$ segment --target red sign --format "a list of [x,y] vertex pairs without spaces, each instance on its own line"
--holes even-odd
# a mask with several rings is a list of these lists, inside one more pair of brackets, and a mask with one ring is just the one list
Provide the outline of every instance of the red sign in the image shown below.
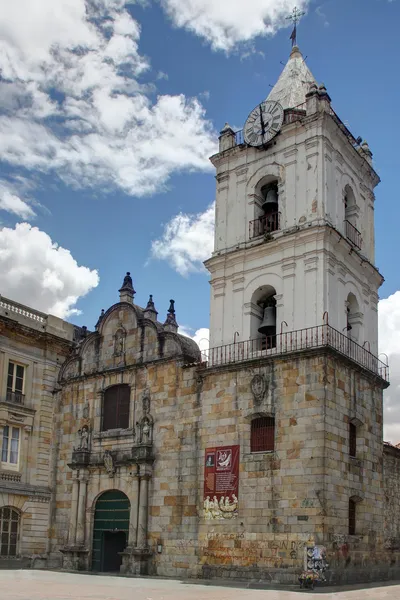
[[237,517],[238,513],[239,460],[240,450],[239,444],[233,446],[229,446],[206,449],[205,456],[204,479],[204,514],[206,519],[211,520],[231,519]]

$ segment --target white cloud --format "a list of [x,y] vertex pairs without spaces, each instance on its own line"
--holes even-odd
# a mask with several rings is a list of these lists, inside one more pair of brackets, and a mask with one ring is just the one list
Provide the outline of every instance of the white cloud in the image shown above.
[[11,212],[25,219],[32,218],[35,214],[32,208],[28,204],[28,203],[20,198],[13,185],[9,182],[4,180],[0,180],[0,210]]
[[4,227],[0,231],[0,289],[2,295],[41,311],[64,318],[80,312],[75,307],[77,300],[98,285],[99,279],[97,271],[78,265],[69,250],[63,248],[54,243],[46,233],[26,223],[18,223],[14,229]]
[[185,0],[161,0],[162,5],[176,26],[184,28],[206,39],[215,50],[231,51],[237,43],[248,42],[258,36],[273,35],[278,29],[289,26],[287,17],[296,5],[298,9],[306,9],[310,0],[241,0]]
[[210,257],[213,249],[214,237],[215,204],[212,204],[205,212],[191,215],[180,213],[168,222],[164,228],[163,234],[161,238],[152,242],[151,253],[154,258],[165,260],[179,273],[184,276],[188,275],[191,272],[203,270],[203,261]]
[[107,188],[117,187],[131,195],[142,196],[162,189],[172,173],[194,169],[203,170],[211,168],[207,157],[214,152],[217,138],[200,102],[181,95],[160,95],[153,102],[149,96],[155,87],[140,83],[140,76],[149,69],[148,60],[139,53],[140,27],[127,10],[128,0],[53,0],[11,2],[0,0],[2,15],[0,26],[0,93],[2,100],[0,115],[0,159],[13,171],[22,169],[44,173],[53,173],[70,185]]
[[[379,349],[388,355],[390,370],[390,379],[391,385],[384,393],[384,439],[393,443],[400,443],[400,291],[397,292],[385,299],[380,300],[379,305]],[[382,361],[386,358],[381,356]]]

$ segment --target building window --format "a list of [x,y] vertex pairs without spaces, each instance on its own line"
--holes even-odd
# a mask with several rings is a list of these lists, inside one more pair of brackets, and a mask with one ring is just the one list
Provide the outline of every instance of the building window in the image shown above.
[[354,458],[356,457],[357,449],[357,426],[350,422],[349,427],[349,455]]
[[2,463],[10,467],[17,468],[19,461],[20,437],[20,428],[16,427],[11,427],[7,425],[3,427],[2,457]]
[[20,513],[9,507],[4,507],[0,509],[0,534],[1,544],[0,555],[4,557],[13,557],[17,556],[17,552],[20,518]]
[[102,431],[121,428],[126,430],[129,426],[130,398],[130,387],[127,385],[117,385],[109,388],[104,392],[103,407]]
[[251,452],[273,452],[275,444],[275,419],[272,417],[260,417],[255,419],[251,423]]
[[353,499],[349,499],[348,519],[349,527],[349,535],[355,535],[356,533],[356,503]]
[[19,364],[10,361],[8,366],[7,389],[7,401],[18,403],[23,403],[24,396],[25,376],[25,367]]

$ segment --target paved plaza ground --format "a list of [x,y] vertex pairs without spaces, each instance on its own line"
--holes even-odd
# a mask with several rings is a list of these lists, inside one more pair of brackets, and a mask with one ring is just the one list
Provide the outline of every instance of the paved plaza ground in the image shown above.
[[117,577],[37,571],[0,571],[0,600],[11,600],[168,600],[300,600],[313,598],[317,600],[376,600],[387,599],[400,600],[400,585],[369,586],[365,588],[350,586],[346,589],[321,589],[310,592],[279,590],[252,590],[240,588],[182,583],[174,580]]

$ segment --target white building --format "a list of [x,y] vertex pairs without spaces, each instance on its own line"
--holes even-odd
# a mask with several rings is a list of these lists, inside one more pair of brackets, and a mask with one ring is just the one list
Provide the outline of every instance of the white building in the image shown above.
[[[210,158],[217,170],[216,218],[214,253],[206,265],[211,274],[210,348],[264,337],[259,332],[266,304],[270,306],[270,319],[276,309],[276,324],[267,331],[270,335],[316,328],[328,322],[337,331],[377,355],[377,313],[378,291],[383,279],[374,263],[374,189],[380,180],[372,165],[372,155],[367,144],[355,139],[331,107],[331,100],[324,85],[318,85],[306,64],[299,49],[295,46],[279,79],[266,100],[280,103],[284,112],[282,125],[277,135],[269,134],[268,141],[255,147],[244,144],[241,132],[235,133],[228,125],[221,131],[219,153]],[[322,335],[322,329],[313,329],[308,335]],[[342,336],[337,335],[337,344],[344,344]],[[296,340],[303,339],[305,334],[295,334]],[[274,203],[266,203],[267,193]],[[252,118],[257,118],[257,106]]]

